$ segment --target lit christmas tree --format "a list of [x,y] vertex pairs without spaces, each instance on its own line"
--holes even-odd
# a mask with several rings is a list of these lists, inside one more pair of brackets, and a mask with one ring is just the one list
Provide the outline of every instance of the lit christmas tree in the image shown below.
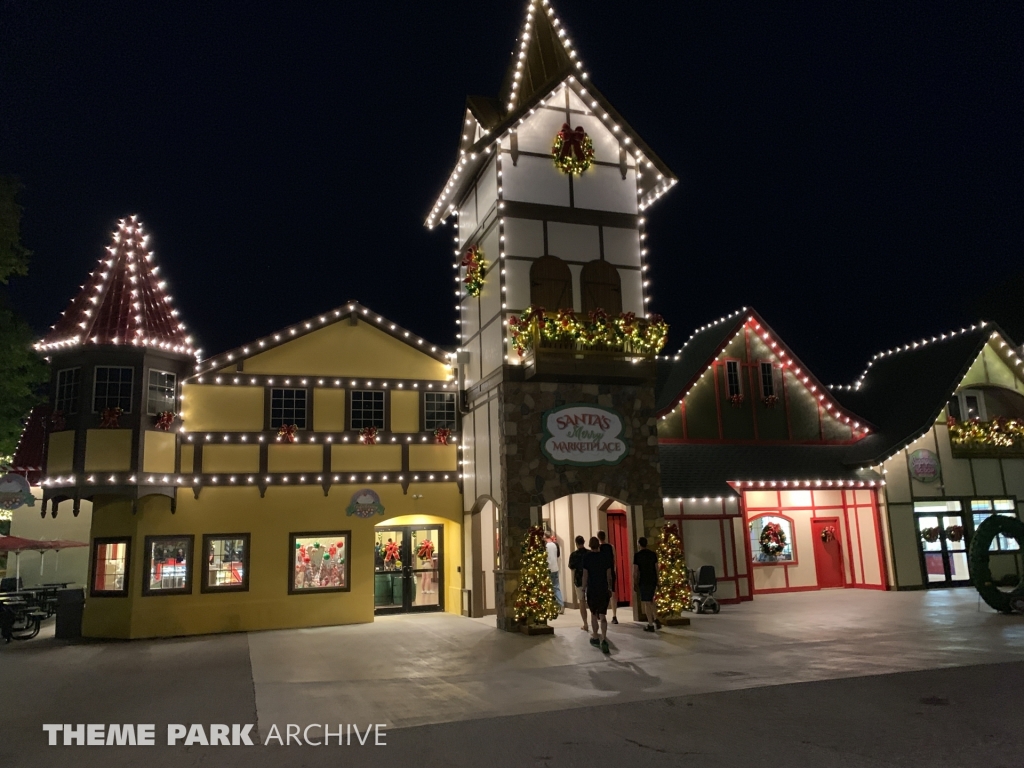
[[554,620],[559,614],[559,609],[554,597],[554,592],[549,570],[544,532],[540,526],[529,528],[522,551],[520,577],[515,596],[514,608],[516,620],[530,625],[545,624],[547,620]]
[[658,576],[659,582],[655,596],[655,606],[658,617],[677,616],[690,607],[691,593],[681,540],[675,525],[670,524],[663,527],[657,549],[658,561]]

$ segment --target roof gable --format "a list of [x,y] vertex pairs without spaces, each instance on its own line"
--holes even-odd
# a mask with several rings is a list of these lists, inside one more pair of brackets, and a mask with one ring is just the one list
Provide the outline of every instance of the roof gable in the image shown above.
[[428,229],[443,221],[455,210],[467,187],[482,169],[500,141],[524,122],[538,105],[543,103],[563,85],[568,86],[618,138],[621,146],[641,164],[655,172],[645,173],[640,183],[639,208],[645,210],[679,181],[674,174],[591,83],[564,29],[547,0],[531,0],[518,46],[506,75],[500,98],[496,101],[471,96],[467,101],[467,108],[484,130],[482,136],[471,144],[461,141],[456,163],[424,222]]
[[[197,365],[195,379],[202,373],[243,371],[319,375],[369,375],[416,379],[417,375],[401,376],[384,370],[390,366],[397,370],[410,364],[408,359],[399,359],[405,350],[432,362],[424,370],[442,369],[450,364],[448,351],[401,327],[353,300],[346,305],[306,319],[237,348],[208,358]],[[370,354],[380,358],[367,360],[358,357],[368,346],[373,347],[373,334],[380,334],[379,340],[384,340],[384,349]],[[363,341],[354,342],[355,333],[344,333],[342,326],[353,324],[364,329],[358,332]],[[321,332],[332,328],[334,332],[326,334]],[[307,363],[310,359],[317,360],[312,366]],[[372,373],[376,365],[380,372]]]
[[660,363],[656,399],[657,415],[663,415],[680,405],[689,393],[738,335],[748,328],[760,338],[783,367],[792,372],[796,379],[825,410],[825,414],[848,426],[861,436],[871,431],[869,420],[844,407],[832,394],[807,368],[755,310],[745,307],[695,331],[675,356]]
[[188,355],[196,354],[191,338],[185,334],[185,325],[177,318],[178,312],[170,306],[172,298],[165,293],[166,283],[158,277],[159,267],[154,264],[154,255],[148,248],[149,238],[137,216],[133,215],[119,221],[106,254],[51,330],[35,347],[38,351],[46,352],[79,345],[131,345],[158,348],[165,351]]

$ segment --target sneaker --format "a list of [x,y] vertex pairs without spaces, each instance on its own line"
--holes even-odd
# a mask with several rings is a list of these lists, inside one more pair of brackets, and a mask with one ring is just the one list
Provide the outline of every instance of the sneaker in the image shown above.
[[617,617],[615,617],[613,616],[611,623],[616,625],[619,624]]
[[654,625],[649,624],[645,626],[643,631],[648,632],[654,632],[656,631]]
[[591,645],[596,647],[600,646],[600,641],[598,638],[592,637],[590,639],[590,643]]
[[661,629],[662,627],[660,620],[656,619],[655,621],[655,625],[656,629]]
[[607,640],[603,640],[605,641],[601,641],[600,646],[602,653],[606,654],[610,654],[610,649]]

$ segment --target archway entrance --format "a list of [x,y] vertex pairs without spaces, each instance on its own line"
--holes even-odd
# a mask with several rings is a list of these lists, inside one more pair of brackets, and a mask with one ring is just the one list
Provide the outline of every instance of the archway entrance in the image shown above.
[[385,525],[375,527],[374,574],[374,600],[375,614],[439,611],[444,610],[444,542],[442,525]]

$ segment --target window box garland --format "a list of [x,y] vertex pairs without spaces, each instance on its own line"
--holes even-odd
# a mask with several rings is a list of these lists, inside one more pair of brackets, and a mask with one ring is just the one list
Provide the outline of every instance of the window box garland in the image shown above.
[[155,426],[158,430],[169,431],[176,415],[173,411],[163,411],[157,414],[155,422]]
[[947,422],[951,443],[957,448],[978,450],[995,449],[1009,449],[1024,450],[1024,420],[998,417],[990,421],[980,421],[976,420],[962,421],[950,417]]
[[119,427],[119,418],[123,413],[123,409],[117,406],[105,408],[101,413],[101,420],[100,427],[115,429]]
[[737,407],[741,406],[744,401],[744,395],[741,393],[729,396],[728,399],[732,406]]
[[582,317],[569,308],[548,313],[543,307],[531,306],[519,316],[510,316],[509,325],[513,347],[521,358],[539,340],[542,346],[568,344],[581,349],[617,349],[643,355],[654,355],[662,349],[667,339],[668,325],[660,315],[653,314],[646,318],[639,318],[633,313],[624,313],[614,318],[599,308]]

